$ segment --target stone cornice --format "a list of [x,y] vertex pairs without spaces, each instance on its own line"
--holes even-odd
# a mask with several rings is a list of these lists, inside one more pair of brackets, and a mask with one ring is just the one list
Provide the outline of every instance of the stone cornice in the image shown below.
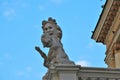
[[105,40],[111,26],[113,21],[120,6],[120,0],[107,0],[107,1],[101,15],[98,22],[96,27],[91,38],[95,39],[97,41],[95,42],[100,42],[104,44],[105,44]]
[[[94,68],[90,67],[92,68],[88,67],[81,67],[80,72],[78,74],[79,77],[87,78],[85,77],[94,78],[98,78],[96,77],[100,78],[116,78],[116,79],[120,78],[120,76],[117,75],[120,75],[120,69],[104,68]],[[108,79],[106,79],[106,80],[107,80]]]
[[120,0],[114,0],[108,14],[102,28],[98,38],[97,41],[98,42],[103,42],[101,43],[105,44],[105,40],[108,33],[109,33],[109,29],[110,29],[113,21],[120,6]]
[[[89,67],[82,67],[79,65],[57,65],[53,67],[54,68],[49,69],[48,74],[47,72],[48,78],[47,80],[89,80],[87,79],[94,80],[112,80],[110,79],[115,80],[120,79],[120,69],[107,68],[103,68]],[[75,79],[72,78],[74,77]],[[68,79],[65,79],[66,78]]]
[[101,30],[106,17],[112,4],[113,0],[109,1],[106,0],[106,1],[101,14],[98,21],[96,26],[94,30],[91,38],[97,41],[99,35]]

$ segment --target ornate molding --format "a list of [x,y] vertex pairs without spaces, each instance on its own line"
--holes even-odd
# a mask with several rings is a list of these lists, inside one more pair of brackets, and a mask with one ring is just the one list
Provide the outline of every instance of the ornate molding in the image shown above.
[[120,41],[118,41],[114,43],[113,46],[113,50],[116,51],[120,50]]
[[108,14],[105,21],[100,33],[99,38],[98,36],[97,42],[103,42],[101,43],[105,44],[105,40],[110,28],[115,17],[117,13],[120,6],[120,0],[114,0]]

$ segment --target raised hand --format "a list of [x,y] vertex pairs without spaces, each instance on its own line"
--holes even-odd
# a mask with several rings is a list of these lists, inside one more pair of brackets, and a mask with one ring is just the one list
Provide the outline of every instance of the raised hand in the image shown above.
[[48,59],[45,53],[37,46],[35,46],[35,48],[44,59],[44,66],[48,67],[49,63],[50,62],[46,59]]
[[35,48],[37,51],[41,51],[41,49],[37,46],[35,46]]

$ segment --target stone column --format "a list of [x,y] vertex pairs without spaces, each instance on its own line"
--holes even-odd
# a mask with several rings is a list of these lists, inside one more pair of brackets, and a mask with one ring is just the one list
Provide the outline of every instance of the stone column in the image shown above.
[[116,68],[120,68],[120,41],[119,41],[115,43],[114,44],[114,50],[115,62],[115,66]]
[[106,54],[105,62],[108,66],[108,68],[115,68],[115,60],[114,51],[113,50],[109,50],[109,52],[107,49]]

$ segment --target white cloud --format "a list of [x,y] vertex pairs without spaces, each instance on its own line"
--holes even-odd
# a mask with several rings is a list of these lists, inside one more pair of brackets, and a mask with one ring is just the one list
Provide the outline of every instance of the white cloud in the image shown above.
[[24,8],[28,8],[29,5],[26,3],[20,0],[16,0],[18,1],[10,1],[12,2],[5,1],[1,3],[1,8],[4,8],[2,10],[2,14],[5,18],[10,19],[14,18],[16,16],[16,12],[18,8],[19,10]]
[[12,17],[16,15],[15,10],[11,8],[9,9],[8,9],[3,12],[3,16],[8,17]]
[[87,47],[88,48],[93,48],[94,46],[95,45],[91,42],[90,42]]
[[24,76],[25,75],[24,71],[17,71],[16,74],[18,76]]
[[12,60],[13,58],[13,56],[9,53],[7,53],[3,55],[3,58],[7,60]]
[[101,43],[97,43],[96,45],[101,47],[105,46]]
[[31,66],[27,66],[29,67],[26,67],[25,71],[26,69],[26,72],[31,72],[32,71],[32,67]]
[[16,14],[14,9],[10,7],[12,7],[12,5],[11,4],[6,1],[1,3],[1,8],[3,8],[2,14],[4,17],[9,19],[14,17]]
[[79,61],[75,62],[77,66],[78,65],[85,66],[90,66],[90,63],[84,60]]
[[46,2],[39,5],[38,7],[40,11],[45,11],[43,10],[50,9],[48,8],[52,5],[50,4],[55,5],[59,5],[64,1],[60,0],[50,0],[46,1]]

